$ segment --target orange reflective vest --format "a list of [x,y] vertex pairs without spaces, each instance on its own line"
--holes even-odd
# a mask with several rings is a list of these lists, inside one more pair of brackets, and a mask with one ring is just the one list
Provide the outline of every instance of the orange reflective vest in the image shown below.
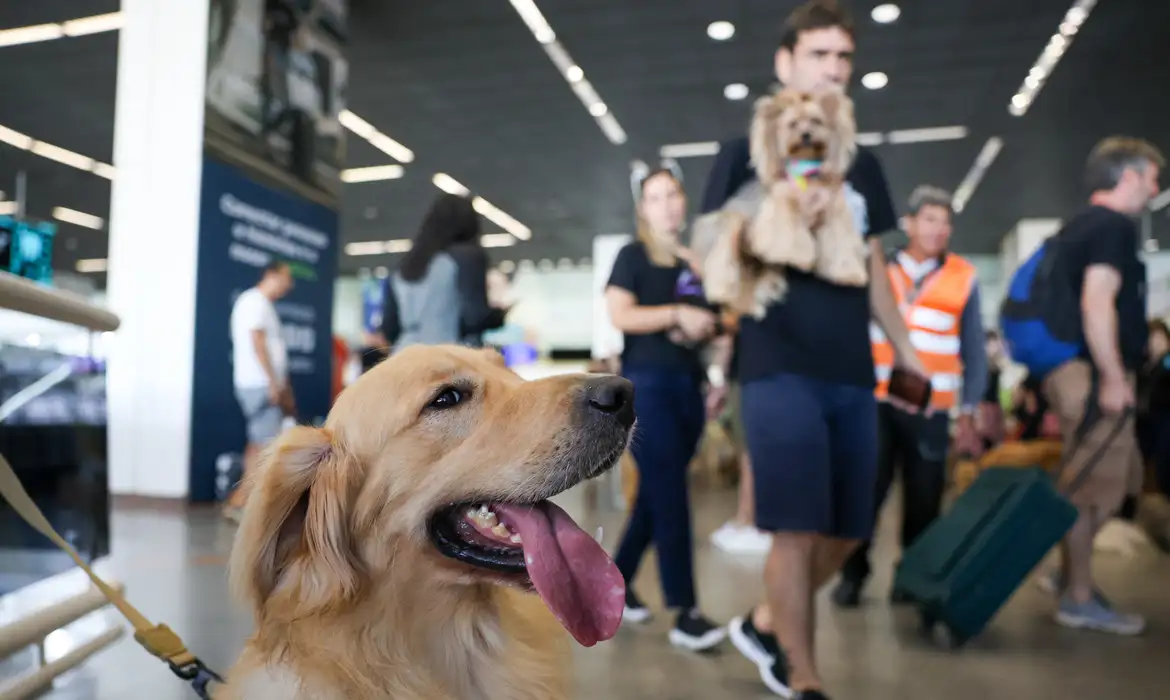
[[[976,267],[957,255],[947,254],[941,267],[929,274],[921,287],[916,290],[910,277],[896,261],[891,261],[887,268],[894,295],[906,321],[911,343],[932,378],[932,406],[937,410],[949,410],[956,405],[962,380],[963,367],[960,352],[961,318],[977,277]],[[894,349],[878,326],[871,322],[870,331],[877,383],[875,395],[880,400],[887,396],[889,376],[894,364]]]

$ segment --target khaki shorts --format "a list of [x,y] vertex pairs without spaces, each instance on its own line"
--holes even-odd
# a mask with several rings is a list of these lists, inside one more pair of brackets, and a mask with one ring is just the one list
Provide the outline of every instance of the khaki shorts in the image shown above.
[[[1091,369],[1088,361],[1074,360],[1054,370],[1043,382],[1043,391],[1060,423],[1064,446],[1065,463],[1059,477],[1059,487],[1066,493],[1088,466],[1092,467],[1071,497],[1073,503],[1082,507],[1093,507],[1112,515],[1118,510],[1127,494],[1140,492],[1142,475],[1133,414],[1129,413],[1124,418],[1108,415],[1100,417],[1089,430],[1080,443],[1076,443],[1076,434],[1082,420],[1091,388]],[[1119,419],[1126,424],[1119,426]],[[1095,465],[1090,463],[1097,456]]]

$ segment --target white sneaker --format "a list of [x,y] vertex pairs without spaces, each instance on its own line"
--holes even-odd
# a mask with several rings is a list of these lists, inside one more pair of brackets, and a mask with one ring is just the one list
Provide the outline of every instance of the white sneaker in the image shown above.
[[763,554],[768,552],[772,543],[772,537],[750,525],[739,525],[732,522],[727,522],[711,534],[710,539],[714,546],[726,552],[733,554]]

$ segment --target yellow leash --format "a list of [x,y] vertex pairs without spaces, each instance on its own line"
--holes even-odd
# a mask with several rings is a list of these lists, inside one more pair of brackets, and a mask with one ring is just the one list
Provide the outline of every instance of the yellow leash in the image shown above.
[[126,600],[124,596],[108,584],[85,563],[74,549],[52,526],[32,500],[5,458],[0,454],[0,494],[22,519],[68,554],[87,575],[98,589],[135,629],[134,639],[150,654],[166,662],[178,677],[190,683],[201,699],[210,700],[208,684],[212,681],[223,683],[222,679],[187,649],[181,638],[165,624],[154,624]]

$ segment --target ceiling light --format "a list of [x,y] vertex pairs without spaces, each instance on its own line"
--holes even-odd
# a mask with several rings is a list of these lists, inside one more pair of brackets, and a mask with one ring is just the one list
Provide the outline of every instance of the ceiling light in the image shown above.
[[901,144],[959,140],[966,138],[969,130],[963,126],[945,126],[925,128],[898,130],[885,133],[885,140],[892,144]]
[[884,134],[876,132],[859,132],[856,136],[855,140],[858,145],[870,147],[881,145],[886,142]]
[[339,122],[345,127],[371,144],[372,146],[403,163],[409,163],[413,161],[415,156],[412,150],[381,132],[372,125],[346,108],[339,113]]
[[861,79],[862,85],[868,89],[873,90],[884,88],[888,83],[888,76],[882,72],[872,72],[864,75]]
[[901,11],[898,5],[891,3],[885,3],[875,6],[871,12],[871,18],[876,22],[882,24],[888,24],[896,21],[900,16]]
[[357,242],[346,244],[344,249],[346,254],[352,256],[360,256],[402,253],[410,250],[412,242],[408,239],[395,239],[397,240]]
[[568,84],[574,93],[595,119],[606,138],[616,145],[624,144],[628,136],[610,112],[594,88],[584,76],[584,70],[574,61],[565,48],[556,38],[555,33],[532,0],[510,0],[512,5]]
[[1027,113],[1040,91],[1060,60],[1071,44],[1072,40],[1087,19],[1098,0],[1076,0],[1068,11],[1054,34],[1050,38],[1040,56],[1031,68],[1018,91],[1012,98],[1008,107],[1009,113],[1020,118]]
[[108,265],[108,261],[104,258],[98,258],[96,259],[80,259],[75,263],[75,268],[78,272],[85,273],[93,273],[106,272]]
[[481,197],[477,196],[472,200],[473,208],[480,214],[520,240],[529,240],[531,236],[531,230],[512,217],[496,207]]
[[51,214],[53,218],[59,221],[70,223],[80,226],[97,230],[102,230],[105,221],[99,217],[65,207],[58,206],[53,209]]
[[517,239],[511,233],[494,233],[481,236],[481,245],[486,248],[506,247],[514,245]]
[[724,87],[724,96],[729,100],[736,101],[741,100],[747,97],[749,93],[749,89],[748,86],[742,83],[733,83]]
[[345,169],[341,171],[340,178],[342,182],[351,183],[357,183],[398,179],[403,177],[404,171],[403,166],[396,164]]
[[93,173],[108,180],[113,180],[117,170],[111,165],[95,161],[91,169]]
[[720,149],[720,143],[716,141],[710,141],[706,142],[697,142],[665,145],[660,148],[660,157],[665,158],[673,158],[704,157],[717,155]]
[[955,213],[961,213],[972,197],[988,169],[997,157],[1003,146],[1003,140],[998,137],[990,137],[981,150],[971,168],[954,192],[952,205]]
[[0,142],[3,142],[22,150],[28,150],[34,142],[34,139],[22,133],[0,125]]
[[30,149],[34,153],[43,157],[83,170],[92,170],[94,163],[93,159],[45,142],[34,141]]
[[731,22],[725,21],[715,21],[708,25],[707,29],[707,33],[710,38],[717,41],[725,41],[731,39],[735,34],[735,26]]
[[105,14],[69,20],[62,23],[51,23],[0,30],[0,47],[42,42],[59,39],[69,36],[77,36],[117,30],[122,26],[122,12],[114,12]]
[[444,173],[438,173],[432,177],[433,184],[441,190],[448,193],[463,196],[470,194],[470,190],[450,176]]
[[14,201],[0,201],[0,215],[15,215],[18,210],[18,203]]

